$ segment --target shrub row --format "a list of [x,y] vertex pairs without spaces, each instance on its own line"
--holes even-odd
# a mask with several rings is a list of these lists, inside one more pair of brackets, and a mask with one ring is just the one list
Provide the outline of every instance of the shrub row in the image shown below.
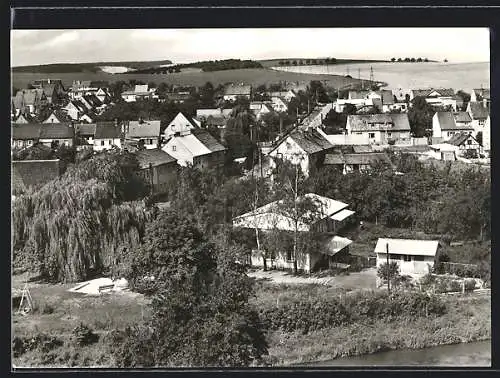
[[439,316],[445,313],[447,306],[436,296],[430,296],[424,293],[408,292],[396,292],[389,295],[382,293],[365,293],[347,296],[342,300],[334,298],[326,301],[318,299],[300,303],[292,303],[261,310],[260,317],[269,329],[281,329],[287,332],[301,329],[304,333],[315,330],[362,321],[367,321],[384,318],[389,320],[402,319],[414,319],[420,317]]
[[58,347],[63,345],[63,341],[55,336],[50,336],[42,333],[38,333],[38,334],[32,337],[14,337],[12,341],[12,349],[14,357],[18,357],[25,353],[29,351],[36,350],[46,353]]

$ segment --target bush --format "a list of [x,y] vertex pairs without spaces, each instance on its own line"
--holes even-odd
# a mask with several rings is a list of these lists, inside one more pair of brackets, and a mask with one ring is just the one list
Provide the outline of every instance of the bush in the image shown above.
[[18,357],[26,352],[34,350],[38,350],[43,353],[46,353],[58,347],[63,345],[63,341],[58,338],[54,336],[50,336],[42,333],[39,333],[34,336],[30,338],[14,337],[12,341],[12,349],[14,357]]
[[98,335],[93,332],[91,328],[87,326],[82,323],[80,323],[80,325],[74,328],[72,333],[73,333],[74,340],[79,346],[83,346],[92,344],[98,341],[99,337]]
[[459,281],[454,280],[449,282],[449,287],[448,285],[449,290],[448,291],[454,292],[458,292],[462,291],[462,285],[460,281]]
[[474,290],[476,286],[476,280],[472,279],[469,279],[465,280],[465,291],[469,292]]

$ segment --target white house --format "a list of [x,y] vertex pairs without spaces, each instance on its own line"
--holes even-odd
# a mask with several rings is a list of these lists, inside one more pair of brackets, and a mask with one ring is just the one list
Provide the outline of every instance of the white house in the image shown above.
[[[311,232],[322,233],[322,247],[313,252],[300,253],[297,257],[297,269],[309,273],[322,267],[326,267],[335,261],[335,257],[343,252],[348,252],[348,247],[353,241],[336,234],[343,226],[342,222],[355,212],[348,209],[348,204],[312,193],[308,193],[298,198],[298,202],[307,201],[314,205],[315,211],[306,214],[299,219],[297,228],[300,233]],[[274,230],[293,232],[295,228],[294,222],[281,205],[282,201],[275,201],[254,210],[233,218],[233,226],[240,228],[256,228],[264,233]],[[267,266],[282,269],[293,269],[294,263],[293,251],[290,249],[281,251],[274,257],[266,256]],[[264,266],[264,255],[258,251],[252,251],[251,264],[258,267]]]
[[268,93],[269,97],[279,97],[284,98],[286,102],[290,102],[292,99],[296,97],[296,95],[293,90],[286,90],[284,91],[280,91],[270,92]]
[[75,99],[70,101],[60,110],[62,110],[73,120],[78,121],[88,110],[84,103],[78,99]]
[[135,102],[139,99],[151,99],[154,97],[155,89],[153,88],[150,89],[148,85],[147,84],[145,85],[135,85],[134,90],[124,91],[121,95],[122,99],[127,102]]
[[455,147],[456,151],[459,156],[463,156],[467,152],[471,151],[478,157],[483,153],[483,149],[476,139],[471,134],[462,132],[463,133],[458,133],[453,136],[447,143]]
[[308,176],[312,168],[316,167],[320,164],[326,153],[329,149],[333,148],[333,145],[315,129],[303,130],[299,130],[295,129],[279,140],[274,147],[267,155],[271,158],[269,168],[272,171],[277,165],[277,160],[286,160],[295,165],[299,164],[304,175]]
[[455,111],[457,110],[457,102],[454,90],[450,88],[438,88],[434,89],[431,88],[427,89],[412,89],[410,92],[410,101],[417,97],[421,97],[425,98],[426,102],[434,106],[442,107],[446,107],[451,106],[452,110]]
[[347,135],[355,135],[359,137],[364,136],[368,138],[368,143],[373,144],[386,145],[392,140],[396,142],[401,141],[406,141],[410,140],[410,127],[407,113],[403,113],[393,114],[385,113],[382,114],[347,115],[346,132]]
[[389,263],[396,262],[399,266],[401,275],[408,275],[416,277],[429,273],[434,265],[439,246],[439,242],[435,240],[391,239],[387,238],[379,238],[375,247],[376,259],[376,265],[379,267],[387,262],[387,250],[389,254]]
[[272,107],[272,103],[268,102],[267,102],[254,101],[249,104],[249,108],[251,112],[255,115],[257,119],[260,119],[263,115],[271,113],[274,111]]
[[432,138],[440,138],[441,141],[447,141],[451,139],[455,134],[464,132],[470,134],[474,131],[472,126],[468,126],[463,123],[458,124],[456,123],[454,113],[450,112],[436,112],[432,119],[432,132],[433,130]]
[[196,128],[198,129],[192,129],[185,133],[173,134],[161,149],[176,159],[178,164],[182,166],[190,165],[199,169],[219,167],[224,164],[225,156],[225,147],[218,143],[216,139],[205,130]]
[[201,127],[201,122],[191,117],[187,116],[183,113],[179,112],[168,124],[161,136],[166,140],[173,136],[174,134],[181,135],[189,134],[191,130]]
[[271,97],[271,105],[275,112],[287,112],[288,110],[288,106],[286,101],[284,98],[276,97]]
[[121,130],[115,122],[97,122],[96,125],[94,140],[94,151],[100,151],[107,150],[111,149],[115,147],[121,148]]
[[467,112],[470,116],[472,120],[471,125],[474,130],[476,136],[478,132],[484,132],[486,121],[489,116],[489,110],[480,102],[475,102],[469,101],[467,108]]

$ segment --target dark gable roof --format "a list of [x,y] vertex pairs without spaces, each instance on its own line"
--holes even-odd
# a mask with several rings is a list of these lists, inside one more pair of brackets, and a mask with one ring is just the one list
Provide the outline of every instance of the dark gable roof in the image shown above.
[[313,129],[309,131],[305,130],[295,130],[288,135],[307,153],[312,154],[317,153],[326,150],[330,149],[334,147],[331,143],[320,134]]
[[391,90],[382,90],[380,91],[382,102],[385,105],[389,105],[394,104],[394,98]]
[[72,100],[71,102],[78,110],[82,112],[86,112],[87,110],[87,108],[82,101],[78,100]]
[[42,125],[40,132],[40,139],[73,139],[74,137],[75,131],[71,124],[67,123],[48,123]]
[[389,129],[393,131],[410,131],[410,127],[407,113],[391,114],[385,113],[383,114],[361,115],[348,115],[348,120],[350,123],[352,131],[368,131],[384,129]]
[[483,99],[490,100],[490,89],[488,88],[480,88],[478,89],[473,89],[476,95],[476,97],[479,97]]
[[206,130],[197,128],[198,129],[192,129],[191,132],[197,139],[211,151],[214,152],[223,151],[227,149],[222,145],[207,131]]
[[469,104],[470,108],[470,112],[471,114],[473,119],[478,119],[480,120],[485,119],[489,116],[488,109],[480,102],[470,102]]
[[436,113],[440,127],[443,130],[455,130],[472,129],[472,127],[468,126],[457,125],[455,121],[454,114],[451,112],[436,112]]
[[95,139],[116,139],[121,137],[121,132],[120,127],[116,126],[114,122],[97,122],[96,127],[95,135]]
[[459,146],[463,144],[467,139],[471,138],[475,140],[475,138],[471,135],[467,133],[458,133],[460,134],[455,134],[447,143],[452,145]]
[[12,139],[17,140],[32,140],[39,139],[40,135],[40,130],[43,125],[36,123],[23,123],[19,124],[12,124]]
[[92,94],[93,95],[86,95],[82,97],[93,107],[98,107],[102,105],[102,103],[96,95]]
[[160,130],[161,120],[145,120],[140,123],[140,121],[129,121],[128,126],[127,137],[134,138],[148,137],[152,137],[159,138],[160,134]]
[[96,132],[96,124],[94,123],[90,123],[92,124],[75,124],[75,131],[79,133],[80,136],[94,136]]
[[454,113],[454,117],[456,122],[471,122],[472,120],[470,116],[467,112],[462,111],[460,112],[456,112]]
[[249,85],[229,85],[225,90],[225,95],[250,95],[251,91],[251,86]]
[[225,117],[221,116],[213,116],[211,115],[206,118],[206,124],[208,125],[221,126],[225,126],[227,122],[227,120]]
[[427,89],[416,89],[412,90],[415,98],[420,96],[423,97],[428,97],[431,93],[435,92],[439,93],[440,96],[445,97],[454,97],[455,93],[453,89],[449,88],[431,88]]
[[338,154],[326,154],[324,164],[327,165],[340,165],[344,164],[355,165],[368,165],[377,162],[384,162],[388,164],[392,164],[390,160],[386,153],[382,152],[371,152],[367,153],[360,153]]
[[348,98],[351,99],[365,99],[370,92],[367,90],[363,91],[349,91],[348,94]]
[[148,168],[151,164],[153,167],[158,166],[165,164],[176,163],[176,159],[167,153],[160,149],[148,149],[140,151],[136,151],[135,154],[139,163],[140,168],[143,169]]

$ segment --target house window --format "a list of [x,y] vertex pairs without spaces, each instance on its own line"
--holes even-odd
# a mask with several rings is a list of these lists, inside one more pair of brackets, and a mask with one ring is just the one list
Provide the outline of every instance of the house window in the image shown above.
[[467,144],[470,145],[472,144],[472,141],[471,140],[467,140]]
[[414,256],[414,261],[424,261],[424,256]]
[[172,151],[176,151],[176,146],[174,146],[176,145],[172,146]]
[[101,146],[104,146],[105,144],[104,140],[101,141]]
[[403,255],[403,261],[408,262],[409,262],[413,259],[411,259],[411,255]]
[[387,137],[391,138],[392,136],[392,132],[387,132]]
[[149,144],[152,145],[153,143],[153,139],[149,139]]
[[448,132],[448,136],[453,136],[454,134],[454,132]]
[[286,254],[286,258],[288,262],[294,261],[293,260],[292,251],[290,250],[288,250]]
[[110,146],[112,144],[112,140],[110,140],[108,142]]
[[370,139],[374,139],[375,137],[375,133],[369,133],[369,137]]

